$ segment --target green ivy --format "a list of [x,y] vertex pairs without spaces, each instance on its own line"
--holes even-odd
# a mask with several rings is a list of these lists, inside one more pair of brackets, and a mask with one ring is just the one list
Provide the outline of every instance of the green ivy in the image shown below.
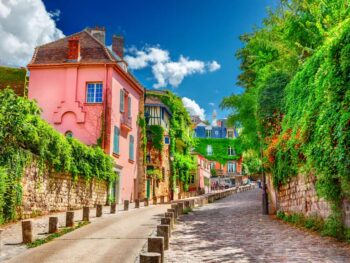
[[[212,161],[216,161],[222,164],[226,164],[228,160],[229,161],[235,160],[239,160],[242,154],[242,147],[240,138],[233,139],[225,138],[220,139],[204,138],[197,138],[195,146],[194,151],[202,155],[207,159]],[[235,152],[235,155],[228,155],[228,147],[232,147]],[[212,154],[208,156],[207,149],[207,145],[212,145]]]
[[161,151],[162,151],[164,144],[164,129],[162,126],[158,125],[150,125],[148,128],[148,130],[150,138],[149,138],[152,142],[153,147],[158,150]]
[[26,166],[35,159],[42,174],[46,170],[52,170],[59,172],[70,173],[73,177],[81,176],[88,180],[93,178],[102,179],[108,181],[114,181],[116,176],[113,170],[113,159],[104,153],[102,149],[98,147],[89,147],[72,138],[66,138],[47,123],[40,116],[40,110],[36,103],[25,98],[16,96],[13,91],[8,88],[0,92],[0,199],[0,223],[11,220],[16,219],[16,208],[21,204],[22,198],[22,177]]

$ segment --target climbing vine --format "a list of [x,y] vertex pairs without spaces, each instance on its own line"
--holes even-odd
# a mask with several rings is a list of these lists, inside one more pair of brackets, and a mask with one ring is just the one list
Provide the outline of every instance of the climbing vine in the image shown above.
[[22,176],[27,165],[35,158],[41,173],[47,170],[53,170],[57,172],[69,173],[73,176],[81,176],[88,180],[92,178],[102,179],[108,181],[114,181],[116,176],[113,170],[113,161],[111,157],[105,154],[101,148],[97,147],[89,147],[72,138],[66,138],[40,118],[40,110],[36,103],[21,97],[16,96],[11,89],[6,89],[0,92],[0,213],[0,223],[11,220],[16,219],[16,210],[22,199]]
[[[209,160],[216,161],[222,164],[226,164],[229,160],[239,160],[242,153],[242,149],[241,142],[240,138],[233,139],[223,138],[219,140],[218,139],[204,138],[197,138],[195,147],[194,151],[200,154]],[[210,155],[207,148],[209,144],[212,150]],[[228,150],[230,146],[232,149],[231,156]]]
[[163,139],[164,141],[164,129],[162,126],[158,125],[151,125],[148,127],[148,131],[147,140],[152,141],[152,144],[154,148],[161,152],[163,148],[164,144]]

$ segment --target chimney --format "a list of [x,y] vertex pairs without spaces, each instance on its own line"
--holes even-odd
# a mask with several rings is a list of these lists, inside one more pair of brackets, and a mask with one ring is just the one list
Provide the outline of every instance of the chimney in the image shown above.
[[95,28],[88,28],[89,33],[103,44],[105,45],[105,27],[101,27],[95,26]]
[[113,35],[112,40],[112,49],[114,53],[118,55],[121,59],[123,59],[124,51],[124,37],[122,36]]
[[68,54],[67,59],[70,60],[79,60],[80,56],[80,40],[78,36],[72,36],[68,41]]

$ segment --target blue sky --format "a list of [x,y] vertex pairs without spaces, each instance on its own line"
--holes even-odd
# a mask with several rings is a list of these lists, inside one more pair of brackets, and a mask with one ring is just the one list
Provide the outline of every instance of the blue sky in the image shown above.
[[[110,44],[112,34],[124,34],[126,48],[134,47],[138,50],[145,50],[145,47],[155,47],[167,51],[171,61],[178,61],[181,55],[190,60],[196,60],[208,63],[215,61],[221,65],[220,69],[213,72],[207,70],[203,73],[198,73],[185,76],[182,82],[175,88],[166,85],[181,97],[187,97],[196,101],[205,111],[207,118],[211,119],[211,114],[214,108],[218,110],[219,117],[225,117],[226,113],[219,110],[218,106],[223,96],[241,92],[240,88],[235,85],[237,76],[239,72],[239,63],[234,56],[237,49],[242,47],[238,36],[246,32],[250,32],[255,25],[259,25],[265,16],[267,6],[275,5],[277,0],[148,0],[98,1],[94,0],[72,1],[44,0],[47,11],[52,12],[59,9],[60,15],[56,19],[57,28],[67,35],[77,32],[88,26],[105,26],[107,31],[106,41]],[[134,75],[148,88],[152,88],[156,82],[150,66],[137,70],[133,70]],[[210,103],[216,104],[212,107]]]

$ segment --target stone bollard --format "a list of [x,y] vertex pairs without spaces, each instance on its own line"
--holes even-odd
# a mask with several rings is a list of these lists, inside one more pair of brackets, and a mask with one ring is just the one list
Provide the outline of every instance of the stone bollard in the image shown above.
[[33,242],[32,222],[31,220],[24,220],[26,221],[22,221],[22,239],[25,244]]
[[164,238],[162,237],[149,237],[148,240],[148,252],[153,252],[160,253],[161,255],[161,263],[165,262],[164,261]]
[[74,213],[73,211],[70,211],[66,212],[66,227],[74,227]]
[[157,236],[163,237],[164,239],[164,250],[168,250],[169,248],[169,239],[171,231],[170,232],[169,225],[158,225],[157,228]]
[[2,253],[2,237],[4,230],[5,229],[0,229],[0,257]]
[[96,217],[101,217],[102,216],[103,206],[101,204],[97,204],[96,207]]
[[161,255],[160,253],[150,252],[140,253],[140,263],[161,263]]
[[110,212],[111,214],[115,214],[116,212],[116,203],[112,203],[110,208]]
[[195,200],[193,199],[191,200],[190,201],[190,207],[193,208],[195,207]]
[[167,209],[167,212],[170,212],[174,213],[174,219],[176,220],[178,217],[178,209],[170,208],[172,209]]
[[89,207],[83,207],[83,216],[82,221],[84,221],[88,222],[89,221],[90,209]]
[[148,198],[145,198],[144,200],[144,204],[145,208],[147,206],[149,206],[149,202]]
[[140,200],[139,199],[135,199],[135,208],[140,208]]
[[172,223],[173,223],[172,218],[168,217],[163,217],[165,218],[161,218],[161,224],[164,225],[168,225],[170,226],[170,230],[173,230],[174,227]]
[[186,209],[190,208],[190,202],[189,201],[185,201],[184,204],[184,208]]
[[54,233],[58,231],[58,217],[49,217],[49,233],[51,233],[49,234]]
[[175,224],[176,220],[175,219],[174,213],[172,212],[167,212],[163,215],[166,217],[170,217],[172,221],[172,224]]
[[160,204],[164,204],[165,202],[165,198],[166,197],[162,196],[160,198]]
[[157,205],[157,197],[153,197],[153,205]]
[[129,210],[129,200],[124,200],[124,210],[127,211]]
[[178,212],[178,216],[182,215],[183,213],[184,207],[184,203],[182,202],[178,203],[177,202]]

